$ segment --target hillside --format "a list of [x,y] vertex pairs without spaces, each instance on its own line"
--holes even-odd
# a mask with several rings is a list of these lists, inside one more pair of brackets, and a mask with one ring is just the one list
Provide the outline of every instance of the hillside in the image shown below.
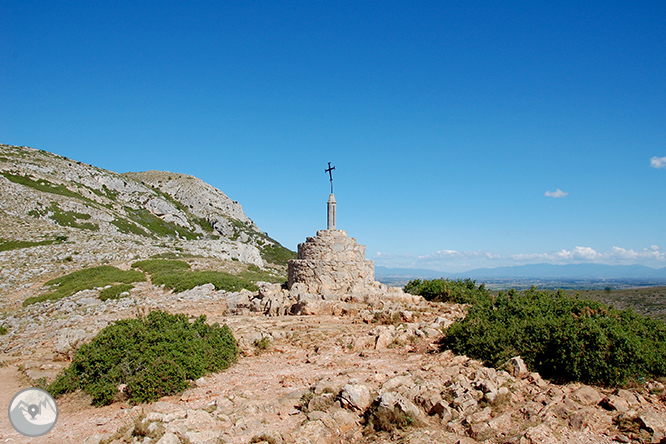
[[[25,147],[0,145],[0,224],[3,228],[0,237],[0,297],[10,289],[27,285],[39,278],[50,278],[65,271],[81,268],[89,264],[112,263],[162,254],[174,254],[207,257],[273,268],[284,273],[286,260],[295,255],[266,235],[243,211],[242,206],[217,189],[195,177],[176,173],[153,171],[119,174],[44,151]],[[21,263],[20,271],[14,266]]]

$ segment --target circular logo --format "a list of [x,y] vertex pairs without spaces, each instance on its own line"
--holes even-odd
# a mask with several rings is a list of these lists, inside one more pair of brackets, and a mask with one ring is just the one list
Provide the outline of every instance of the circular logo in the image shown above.
[[11,424],[15,430],[23,435],[31,437],[36,437],[41,436],[47,433],[55,426],[58,416],[58,409],[54,398],[47,391],[37,388],[28,388],[21,391],[13,397],[9,407],[9,419]]

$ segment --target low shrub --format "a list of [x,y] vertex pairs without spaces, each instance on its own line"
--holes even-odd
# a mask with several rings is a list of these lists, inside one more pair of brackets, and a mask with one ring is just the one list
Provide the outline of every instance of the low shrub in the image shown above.
[[404,291],[411,294],[423,296],[426,300],[438,302],[448,302],[472,304],[482,301],[487,300],[490,296],[483,283],[477,287],[476,282],[469,279],[461,280],[462,279],[454,280],[439,278],[441,279],[426,280],[416,279],[409,282],[404,286]]
[[145,318],[127,319],[118,321],[100,331],[91,342],[82,346],[76,353],[71,363],[48,387],[48,391],[55,397],[80,389],[91,395],[94,405],[105,405],[111,403],[120,384],[126,384],[126,393],[132,403],[155,401],[161,397],[178,393],[188,387],[188,380],[194,380],[207,373],[223,370],[237,360],[238,346],[228,326],[215,324],[207,325],[205,316],[201,316],[190,322],[187,316],[182,314],[173,315],[162,311],[153,311]]
[[146,277],[142,272],[135,270],[124,271],[112,266],[106,265],[79,270],[52,280],[48,281],[45,285],[53,288],[53,291],[39,296],[26,298],[23,303],[23,307],[34,303],[49,300],[56,300],[73,295],[78,291],[103,287],[116,283],[131,283],[145,281]]
[[623,385],[630,380],[666,375],[666,325],[660,321],[641,316],[630,310],[621,311],[597,302],[569,297],[563,291],[553,292],[533,288],[521,293],[512,290],[492,298],[485,298],[471,306],[465,319],[457,321],[446,330],[443,346],[458,354],[464,354],[483,361],[488,365],[498,367],[513,356],[520,355],[528,366],[545,377],[559,382],[572,381],[609,386]]

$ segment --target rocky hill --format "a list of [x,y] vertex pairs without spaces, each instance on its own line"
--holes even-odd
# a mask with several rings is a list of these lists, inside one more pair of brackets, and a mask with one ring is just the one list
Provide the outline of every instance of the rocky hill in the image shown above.
[[287,259],[296,256],[262,232],[244,212],[241,205],[210,185],[195,177],[176,173],[153,171],[119,174],[44,151],[26,147],[0,145],[0,282],[0,296],[8,290],[28,284],[41,276],[48,277],[91,264],[111,263],[177,252],[182,254],[232,260],[261,267],[274,266],[283,270]]

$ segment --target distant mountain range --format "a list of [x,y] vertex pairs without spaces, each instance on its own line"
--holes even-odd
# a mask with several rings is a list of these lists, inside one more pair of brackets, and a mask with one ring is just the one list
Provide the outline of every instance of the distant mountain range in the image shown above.
[[424,278],[429,279],[442,277],[447,278],[471,278],[477,280],[491,278],[546,279],[577,279],[581,278],[602,279],[666,278],[666,267],[658,269],[640,265],[622,265],[580,264],[556,265],[543,263],[527,265],[490,268],[479,268],[460,273],[449,273],[440,271],[420,269],[392,268],[377,266],[375,272],[377,277]]

